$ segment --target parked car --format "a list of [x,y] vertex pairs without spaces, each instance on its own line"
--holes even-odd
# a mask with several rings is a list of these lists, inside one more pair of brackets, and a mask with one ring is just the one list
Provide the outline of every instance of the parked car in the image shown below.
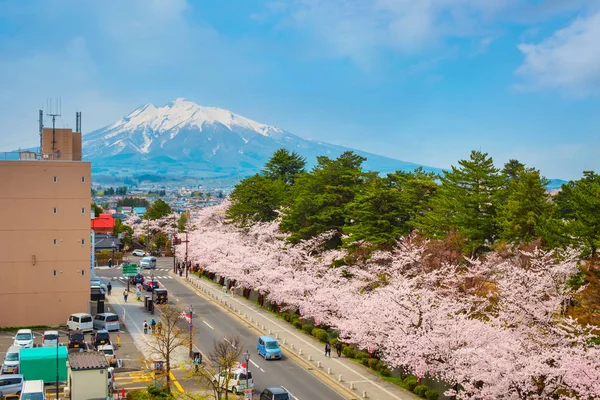
[[111,394],[117,389],[115,377],[114,373],[114,369],[113,367],[109,367],[107,371],[108,391],[109,395],[113,395]]
[[78,349],[85,350],[87,346],[86,347],[85,337],[83,331],[79,330],[73,330],[75,331],[70,331],[68,335],[68,349],[74,349],[72,348]]
[[42,340],[42,347],[53,347],[58,345],[59,341],[59,332],[55,330],[50,330],[44,332]]
[[155,269],[157,265],[157,258],[153,256],[146,256],[141,259],[139,263],[140,268],[145,269]]
[[16,374],[14,375],[0,375],[0,392],[3,396],[7,396],[15,394],[20,394],[23,389],[24,377],[21,375]]
[[141,284],[145,281],[145,277],[141,274],[137,274],[137,275],[130,277],[129,282],[130,284],[134,285]]
[[288,391],[282,388],[276,388],[267,388],[262,392],[260,396],[260,400],[290,400],[290,396]]
[[157,279],[154,279],[150,280],[145,280],[143,284],[144,291],[145,290],[150,292],[160,287],[159,282]]
[[277,359],[282,359],[282,353],[279,345],[276,339],[270,336],[260,336],[258,340],[257,347],[258,355],[263,356],[266,360]]
[[27,380],[23,382],[23,386],[21,391],[21,395],[20,400],[46,400],[44,385],[44,380]]
[[99,346],[111,344],[109,332],[106,330],[99,330],[93,333],[92,344],[95,348],[98,348]]
[[117,362],[116,354],[116,350],[112,344],[106,344],[108,345],[104,345],[98,346],[98,351],[102,352],[105,356],[107,361],[111,366],[115,366]]
[[152,295],[152,299],[155,304],[160,304],[167,303],[168,301],[168,292],[166,289],[162,288],[158,288],[153,291]]
[[85,332],[93,331],[93,320],[91,315],[86,313],[75,313],[70,316],[66,324],[67,330],[81,330]]
[[145,251],[141,249],[136,249],[130,254],[133,256],[145,257],[146,255]]
[[[2,367],[2,374],[14,374],[18,373],[19,365],[19,346],[10,346],[7,351],[5,355]],[[2,391],[0,387],[0,392]]]
[[93,328],[99,330],[116,331],[120,331],[120,323],[118,315],[113,313],[100,313],[95,316],[93,322]]
[[246,376],[246,369],[236,366],[227,375],[227,371],[222,372],[213,376],[213,382],[218,382],[221,387],[225,388],[229,391],[239,394],[243,393],[246,388],[246,377],[248,378],[248,384],[249,388],[254,388],[254,381],[252,375],[252,371],[248,371]]
[[20,329],[14,337],[13,336],[14,341],[13,345],[22,348],[34,348],[34,335],[31,329]]

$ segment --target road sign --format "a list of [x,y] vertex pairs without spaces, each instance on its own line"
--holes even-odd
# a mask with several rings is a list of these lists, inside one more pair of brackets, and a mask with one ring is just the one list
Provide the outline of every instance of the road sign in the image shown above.
[[246,388],[244,391],[244,396],[245,400],[252,400],[252,394],[253,390],[249,388]]
[[123,267],[123,275],[128,276],[133,276],[137,275],[138,271],[137,268],[138,268],[136,264],[124,264]]

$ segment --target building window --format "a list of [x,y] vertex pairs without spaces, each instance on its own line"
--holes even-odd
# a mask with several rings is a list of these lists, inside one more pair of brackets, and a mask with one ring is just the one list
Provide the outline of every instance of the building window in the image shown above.
[[85,239],[81,239],[81,244],[84,245],[85,243]]
[[54,176],[53,179],[53,183],[57,183],[57,176]]
[[85,183],[85,178],[83,175],[81,178],[81,183]]
[[81,209],[81,213],[84,214],[85,214],[85,208],[82,207]]
[[85,270],[82,270],[81,272],[81,276],[84,276]]
[[56,276],[57,275],[57,271],[55,270],[53,270],[53,275]]
[[53,245],[56,245],[57,243],[57,239],[53,239]]
[[57,209],[55,206],[53,209],[53,214],[57,214]]

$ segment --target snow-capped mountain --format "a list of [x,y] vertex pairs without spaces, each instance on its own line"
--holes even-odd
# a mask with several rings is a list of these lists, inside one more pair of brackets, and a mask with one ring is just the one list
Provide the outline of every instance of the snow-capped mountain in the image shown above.
[[[83,147],[84,159],[93,161],[93,170],[97,173],[104,173],[124,175],[139,173],[197,176],[218,173],[223,176],[245,176],[259,171],[275,150],[283,147],[305,156],[309,165],[315,164],[317,155],[336,157],[343,152],[352,149],[304,139],[273,126],[263,124],[223,109],[202,106],[184,99],[178,99],[161,107],[151,104],[144,105],[112,124],[83,136]],[[399,170],[412,170],[419,165],[353,150],[367,158],[366,169],[384,172]]]

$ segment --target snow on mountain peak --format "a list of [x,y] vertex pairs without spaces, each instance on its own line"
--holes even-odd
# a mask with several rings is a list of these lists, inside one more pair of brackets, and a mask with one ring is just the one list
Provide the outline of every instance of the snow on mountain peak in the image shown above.
[[114,124],[109,128],[128,131],[145,130],[149,129],[158,132],[170,131],[177,128],[193,126],[202,131],[204,125],[209,125],[217,123],[224,125],[230,130],[239,127],[254,131],[264,136],[269,136],[269,131],[282,132],[280,129],[254,121],[226,110],[214,107],[204,107],[183,98],[179,98],[165,105],[158,107],[152,104],[146,104],[138,108],[124,118]]

